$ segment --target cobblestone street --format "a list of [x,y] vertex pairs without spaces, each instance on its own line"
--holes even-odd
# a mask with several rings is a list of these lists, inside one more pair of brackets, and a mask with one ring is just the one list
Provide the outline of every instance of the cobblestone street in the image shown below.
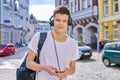
[[105,67],[101,60],[101,53],[99,56],[97,53],[93,53],[93,55],[91,59],[89,60],[78,60],[77,63],[76,71],[74,75],[70,76],[70,80],[120,80],[120,66],[114,65],[113,65],[110,67]]
[[[74,75],[70,76],[70,80],[120,80],[120,66],[112,65],[114,66],[109,67],[105,67],[101,61],[100,55],[97,55],[94,51],[92,58],[88,60],[78,60],[77,62],[76,71]],[[0,80],[16,80],[16,71],[15,73],[16,69],[14,68],[12,69],[0,69]]]

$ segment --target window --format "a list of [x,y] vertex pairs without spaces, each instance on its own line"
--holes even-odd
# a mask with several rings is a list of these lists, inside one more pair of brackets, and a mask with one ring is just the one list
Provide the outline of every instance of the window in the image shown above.
[[4,9],[4,19],[7,19],[7,11],[8,10]]
[[114,9],[113,9],[115,13],[118,12],[118,0],[114,0],[114,6],[113,4]]
[[63,4],[65,5],[68,4],[68,0],[63,0]]
[[92,7],[91,6],[93,2],[90,0],[88,0],[88,7]]
[[105,29],[105,38],[107,41],[109,37],[108,34],[108,26],[106,26]]
[[120,51],[120,44],[117,44],[117,46],[116,50]]
[[105,16],[108,15],[109,9],[108,4],[108,0],[106,0],[104,3],[104,14]]
[[10,0],[4,0],[4,3],[10,5]]
[[71,1],[71,13],[75,12],[74,11],[73,1],[72,3]]
[[86,9],[85,8],[86,1],[84,0],[82,0],[82,9]]
[[12,7],[12,0],[4,0],[4,4],[6,4]]
[[19,2],[16,0],[15,0],[14,5],[14,11],[18,11],[19,7]]
[[75,12],[79,11],[78,10],[78,4],[77,0],[75,0]]
[[10,5],[12,8],[12,0],[10,0]]
[[107,47],[108,50],[116,50],[120,51],[120,44],[118,43],[114,44],[112,44],[108,46]]
[[110,50],[116,50],[117,44],[112,44],[107,47],[109,51]]
[[114,40],[118,40],[118,26],[116,25],[114,25],[114,31],[113,29],[114,33],[113,32],[114,35]]

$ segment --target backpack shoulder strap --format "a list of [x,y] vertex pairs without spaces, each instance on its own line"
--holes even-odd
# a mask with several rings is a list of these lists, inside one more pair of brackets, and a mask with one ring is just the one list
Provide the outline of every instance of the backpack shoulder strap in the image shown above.
[[45,41],[47,36],[47,32],[40,32],[39,40],[38,45],[37,53],[38,53],[37,59],[37,63],[40,63],[39,59],[40,53],[40,52]]

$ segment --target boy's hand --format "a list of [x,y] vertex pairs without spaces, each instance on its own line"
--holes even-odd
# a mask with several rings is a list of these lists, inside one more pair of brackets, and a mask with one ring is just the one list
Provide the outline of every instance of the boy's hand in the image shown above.
[[62,71],[56,71],[55,77],[56,76],[60,78],[66,78],[67,77],[69,68],[67,67]]
[[55,67],[48,65],[44,65],[44,67],[43,67],[45,71],[49,73],[51,75],[56,75],[56,73],[57,69]]

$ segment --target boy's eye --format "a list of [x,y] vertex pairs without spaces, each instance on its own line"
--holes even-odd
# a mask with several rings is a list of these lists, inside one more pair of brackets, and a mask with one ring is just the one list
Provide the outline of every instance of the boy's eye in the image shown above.
[[57,21],[61,21],[58,19],[54,20]]
[[65,19],[63,22],[67,22]]
[[[63,20],[63,22],[67,23],[67,20]],[[58,19],[54,20],[57,21],[61,21]]]

